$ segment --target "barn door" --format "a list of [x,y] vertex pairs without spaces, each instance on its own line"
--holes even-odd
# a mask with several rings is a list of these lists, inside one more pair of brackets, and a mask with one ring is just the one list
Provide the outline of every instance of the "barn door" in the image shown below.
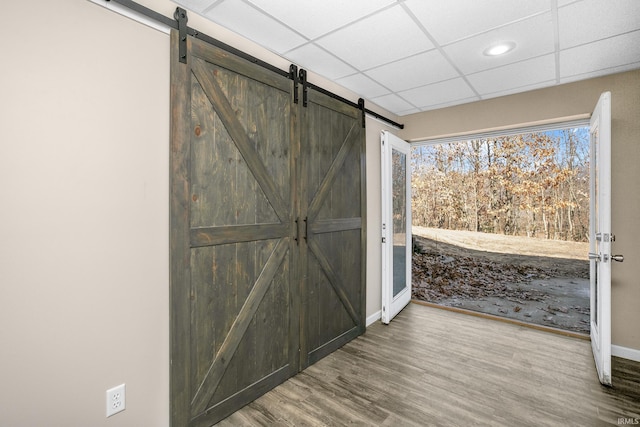
[[301,109],[301,222],[306,238],[301,247],[301,264],[303,305],[301,347],[302,358],[300,367],[306,367],[338,348],[364,331],[365,265],[366,250],[365,243],[365,140],[362,111],[319,92],[309,91],[307,106]]
[[172,38],[171,244],[171,418],[173,426],[210,426],[297,372],[299,364],[299,299],[295,285],[296,264],[294,167],[296,151],[292,81],[188,36],[187,64],[178,63],[177,37],[174,31]]

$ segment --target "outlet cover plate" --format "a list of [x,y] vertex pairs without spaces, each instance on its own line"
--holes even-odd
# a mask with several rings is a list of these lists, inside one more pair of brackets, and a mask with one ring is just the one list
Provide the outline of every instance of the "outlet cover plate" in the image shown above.
[[125,408],[125,384],[121,384],[106,391],[106,416],[109,417],[124,410]]

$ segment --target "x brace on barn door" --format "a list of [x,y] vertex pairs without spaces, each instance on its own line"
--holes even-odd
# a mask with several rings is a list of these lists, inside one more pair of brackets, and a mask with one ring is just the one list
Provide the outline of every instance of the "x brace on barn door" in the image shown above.
[[186,36],[197,38],[278,74],[294,80],[294,100],[297,104],[297,85],[302,82],[303,90],[303,106],[306,106],[305,98],[307,90],[312,89],[349,105],[355,106],[363,111],[363,128],[365,113],[402,130],[404,125],[366,108],[363,99],[359,99],[356,104],[336,94],[307,81],[306,77],[307,71],[301,69],[298,74],[293,72],[293,67],[298,67],[292,64],[288,72],[252,56],[229,45],[187,26],[188,17],[185,9],[178,7],[174,14],[174,19],[169,18],[155,11],[130,0],[105,0],[105,2],[116,3],[171,28],[178,30],[181,43],[179,50],[179,60],[184,64],[188,60],[186,52]]

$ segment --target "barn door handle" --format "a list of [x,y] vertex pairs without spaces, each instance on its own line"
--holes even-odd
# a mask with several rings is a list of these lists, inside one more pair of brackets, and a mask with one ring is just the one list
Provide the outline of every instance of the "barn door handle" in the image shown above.
[[[301,225],[298,217],[295,221],[296,225],[296,233],[294,239],[297,243],[299,246],[300,238],[299,240],[300,235],[300,231]],[[304,229],[304,239],[307,240],[308,234],[308,222],[306,217],[303,221],[305,222]]]
[[304,239],[307,240],[308,240],[308,217],[304,219],[305,227]]

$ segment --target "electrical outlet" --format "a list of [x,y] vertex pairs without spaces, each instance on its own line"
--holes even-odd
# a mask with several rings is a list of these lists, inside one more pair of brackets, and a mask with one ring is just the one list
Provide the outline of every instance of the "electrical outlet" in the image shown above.
[[125,408],[125,384],[120,385],[106,391],[106,416],[109,417],[124,410]]

